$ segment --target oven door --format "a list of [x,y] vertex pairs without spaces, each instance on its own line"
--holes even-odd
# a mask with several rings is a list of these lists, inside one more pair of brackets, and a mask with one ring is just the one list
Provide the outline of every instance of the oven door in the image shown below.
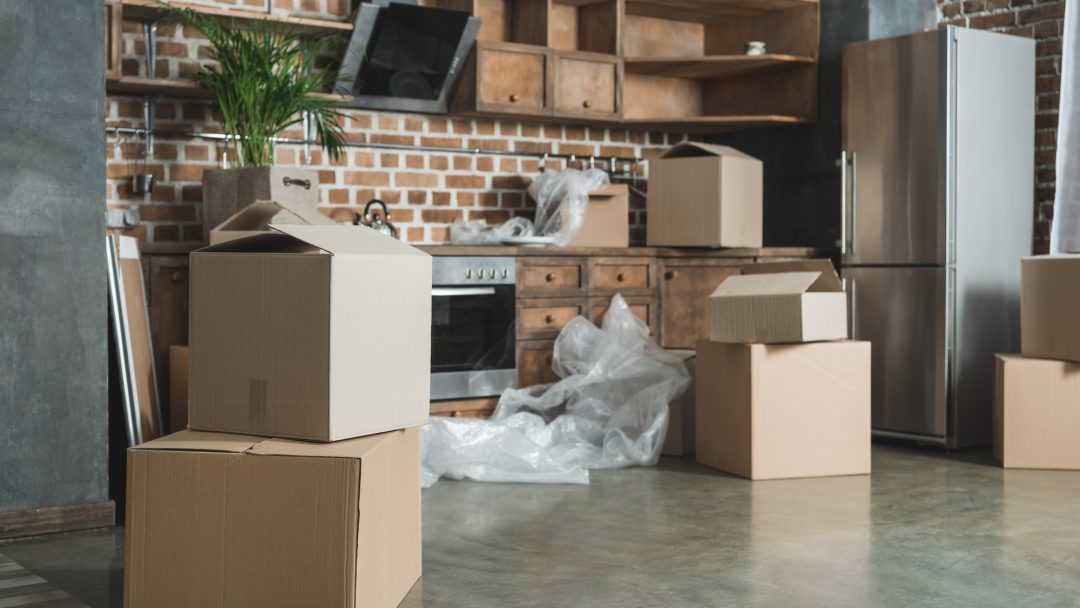
[[431,400],[463,399],[496,396],[515,385],[515,285],[499,285],[495,286],[435,286],[432,291],[432,339]]

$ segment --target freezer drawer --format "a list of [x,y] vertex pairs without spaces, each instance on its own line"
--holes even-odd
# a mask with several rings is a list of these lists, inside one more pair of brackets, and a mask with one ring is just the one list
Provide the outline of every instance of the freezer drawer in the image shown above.
[[850,265],[940,265],[946,263],[947,154],[950,117],[947,92],[949,79],[947,31],[943,30],[849,45],[843,50],[843,149],[845,157],[844,178],[844,263]]
[[945,268],[924,267],[920,268],[844,268],[843,275],[849,295],[853,338],[872,342],[872,426],[874,430],[944,439],[947,432],[948,383],[946,348],[946,272]]

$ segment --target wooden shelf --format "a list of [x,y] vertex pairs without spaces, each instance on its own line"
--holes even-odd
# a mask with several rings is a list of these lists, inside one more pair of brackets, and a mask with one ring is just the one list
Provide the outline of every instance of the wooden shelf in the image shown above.
[[151,94],[182,98],[201,99],[212,99],[212,94],[192,79],[170,79],[158,78],[154,79],[134,76],[120,76],[119,78],[106,78],[106,92],[116,94],[146,95]]
[[799,124],[806,124],[813,121],[794,116],[778,115],[726,115],[722,116],[691,116],[676,118],[632,118],[622,120],[623,124],[630,126],[657,129],[666,129],[679,130],[698,133],[712,133],[794,125]]
[[626,14],[690,22],[707,23],[730,18],[810,6],[817,7],[819,0],[626,0]]
[[787,66],[817,63],[814,58],[782,54],[768,54],[758,56],[736,55],[724,55],[692,57],[628,58],[624,61],[626,73],[680,78],[699,79],[721,78],[751,72],[758,72]]
[[[203,14],[227,19],[237,25],[258,21],[269,21],[291,31],[322,35],[348,33],[354,29],[351,23],[319,19],[296,17],[286,17],[254,11],[227,9],[204,5],[181,2],[169,2],[170,6],[190,9]],[[157,0],[122,0],[122,19],[142,21],[154,20],[163,17],[163,11]]]

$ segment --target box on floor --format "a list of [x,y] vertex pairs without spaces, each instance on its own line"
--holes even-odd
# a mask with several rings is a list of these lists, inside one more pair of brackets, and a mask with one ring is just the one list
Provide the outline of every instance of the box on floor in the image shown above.
[[709,297],[710,339],[717,342],[738,343],[792,343],[846,339],[848,335],[847,299],[836,271],[828,259],[794,262],[768,263],[749,265],[742,268],[743,274],[729,277]]
[[586,208],[586,213],[582,226],[566,246],[570,247],[593,247],[624,248],[629,246],[629,188],[623,184],[606,186],[589,193],[589,202]]
[[682,359],[690,374],[691,382],[685,393],[671,402],[669,406],[669,421],[668,430],[661,451],[661,455],[678,457],[694,455],[695,429],[695,411],[694,406],[696,389],[694,383],[696,372],[696,365],[695,352],[691,350],[675,350],[669,351]]
[[198,606],[202,608],[231,608],[235,606],[349,608],[391,608],[398,605],[421,574],[420,432],[416,427],[337,443],[321,444],[186,430],[128,450],[127,517],[125,536],[124,606]]
[[275,234],[253,236],[201,249],[191,254],[189,427],[194,429],[326,441],[332,441],[425,424],[429,408],[431,297],[431,257],[404,243],[361,226],[274,226]]
[[696,142],[683,142],[667,150],[658,158],[649,161],[649,191],[647,199],[647,241],[650,246],[736,247],[761,248],[763,236],[763,170],[761,161],[730,147]]
[[1074,254],[1036,256],[1024,258],[1021,263],[1022,288],[1021,301],[1021,351],[1024,356],[1031,357],[1080,361],[1080,318],[1077,314],[1077,303],[1080,299],[1080,255]]
[[998,355],[995,359],[994,446],[995,455],[1005,468],[1056,469],[1080,469],[1080,364],[1066,361],[1033,358],[1014,355]]
[[697,344],[696,457],[699,463],[754,480],[868,474],[871,469],[871,355],[869,342],[843,341],[777,345],[719,343],[703,340]]

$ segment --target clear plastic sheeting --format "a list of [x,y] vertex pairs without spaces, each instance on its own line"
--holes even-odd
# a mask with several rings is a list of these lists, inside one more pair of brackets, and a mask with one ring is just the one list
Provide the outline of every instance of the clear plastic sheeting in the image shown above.
[[1080,252],[1080,101],[1077,97],[1080,92],[1077,87],[1080,74],[1080,2],[1066,3],[1063,33],[1063,53],[1061,75],[1060,105],[1057,141],[1056,174],[1057,180],[1051,234],[1050,253],[1071,253]]
[[455,244],[497,244],[507,239],[527,237],[551,237],[555,245],[564,246],[572,240],[584,222],[590,192],[609,184],[607,173],[597,169],[579,170],[568,169],[560,171],[545,170],[531,182],[528,192],[536,204],[535,221],[524,218],[514,218],[501,225],[488,226],[484,220],[457,221],[450,228],[451,242]]
[[504,391],[491,420],[433,417],[423,431],[423,485],[430,488],[440,477],[481,481],[588,484],[590,469],[656,465],[665,437],[669,419],[668,404],[686,390],[691,380],[682,360],[658,347],[649,336],[647,326],[632,314],[623,297],[616,295],[599,329],[582,316],[570,321],[555,342],[553,368],[561,380],[553,384]]

